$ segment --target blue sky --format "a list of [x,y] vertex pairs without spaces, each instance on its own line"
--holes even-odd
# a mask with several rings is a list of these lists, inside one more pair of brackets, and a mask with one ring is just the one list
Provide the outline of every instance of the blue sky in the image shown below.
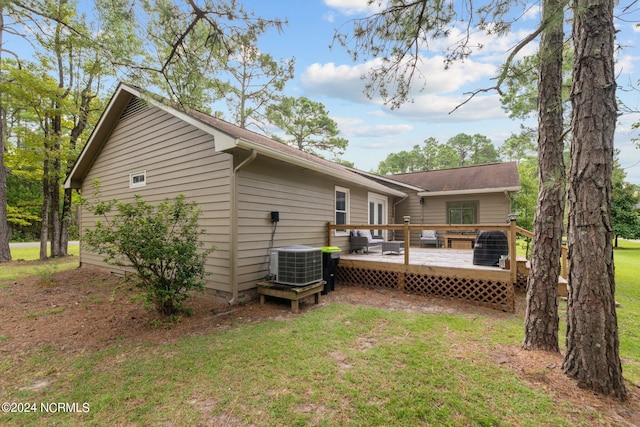
[[[457,63],[445,71],[441,53],[451,42],[447,40],[433,41],[424,55],[421,67],[428,80],[422,91],[414,90],[414,101],[392,111],[379,98],[369,99],[363,93],[364,83],[359,77],[372,67],[370,61],[354,63],[342,47],[337,44],[330,49],[335,30],[352,19],[370,15],[374,10],[363,0],[237,0],[257,15],[266,18],[280,18],[289,21],[281,33],[272,31],[261,37],[259,43],[260,49],[278,59],[296,58],[295,78],[287,83],[285,91],[288,96],[305,96],[326,106],[330,116],[338,123],[341,135],[350,142],[343,158],[355,163],[357,168],[368,171],[373,169],[392,152],[408,150],[432,136],[443,143],[460,132],[485,135],[498,147],[513,133],[519,133],[522,122],[511,120],[501,108],[498,95],[491,92],[479,95],[453,113],[453,109],[467,99],[465,93],[492,86],[499,67],[515,45],[536,28],[540,20],[538,3],[531,3],[510,34],[493,40],[481,33],[472,34],[473,40],[486,46],[462,63]],[[631,83],[637,86],[640,79],[640,29],[635,26],[640,20],[640,5],[625,14],[618,10],[616,24],[618,28],[617,44],[621,46],[617,59],[618,97],[636,111],[640,110],[640,89],[628,90]],[[640,150],[631,142],[631,138],[640,138],[639,130],[632,131],[631,124],[640,121],[640,113],[622,115],[618,122],[615,143],[620,152],[620,161],[627,173],[627,181],[640,184]],[[534,54],[537,46],[532,44],[521,51],[521,56]],[[535,127],[534,119],[525,124]]]
[[[429,52],[424,52],[423,71],[428,77],[427,85],[422,92],[414,91],[414,102],[392,111],[378,99],[367,99],[363,92],[364,82],[359,78],[371,65],[365,62],[354,63],[339,44],[330,49],[335,29],[351,19],[365,16],[371,13],[366,0],[271,0],[244,0],[245,6],[260,16],[286,18],[288,23],[282,34],[272,33],[260,39],[260,48],[276,58],[296,58],[295,79],[287,83],[286,90],[288,96],[305,96],[326,106],[330,115],[339,125],[341,136],[349,140],[349,145],[343,158],[354,162],[358,169],[372,170],[391,152],[410,149],[430,136],[444,142],[458,133],[481,134],[490,138],[499,147],[510,134],[519,132],[521,122],[509,119],[501,107],[497,93],[488,93],[477,97],[452,114],[448,112],[467,98],[463,93],[490,86],[499,66],[517,43],[534,30],[539,22],[538,4],[533,4],[513,32],[501,38],[492,40],[480,33],[472,35],[486,47],[462,63],[445,70],[441,54],[446,45],[446,41],[432,43]],[[640,12],[636,11],[634,15],[627,15],[616,21],[619,31],[617,42],[624,48],[618,53],[617,68],[619,85],[628,86],[630,82],[637,84],[640,79],[640,31],[634,27],[640,18]],[[640,114],[621,115],[617,128],[616,147],[621,150],[620,161],[626,169],[628,181],[640,184],[640,149],[636,149],[630,138],[640,137],[638,130],[632,132],[631,124],[640,120]],[[620,88],[617,93],[619,97],[636,110],[640,110],[640,91],[630,92]],[[523,49],[522,54],[529,55],[535,52],[535,45]],[[535,127],[535,120],[527,124]]]

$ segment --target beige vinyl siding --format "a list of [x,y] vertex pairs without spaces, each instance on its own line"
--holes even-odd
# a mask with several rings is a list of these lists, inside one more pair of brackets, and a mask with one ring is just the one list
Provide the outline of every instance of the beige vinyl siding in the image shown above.
[[423,206],[419,204],[419,197],[413,195],[398,205],[397,212],[398,219],[400,223],[403,215],[410,215],[412,223],[417,224],[421,223],[428,224],[447,224],[447,203],[457,201],[478,201],[478,222],[481,224],[497,224],[506,222],[511,209],[510,199],[503,193],[486,193],[486,194],[431,197],[425,197]]
[[[404,216],[410,216],[410,222],[413,224],[420,224],[422,221],[422,213],[421,206],[419,202],[419,198],[415,193],[411,194],[396,207],[395,216],[395,224],[402,224]],[[413,245],[418,244],[420,232],[416,231],[411,233],[411,244]],[[395,232],[396,236],[396,240],[404,240],[404,232],[399,230]]]
[[[324,176],[259,156],[255,161],[239,172],[238,198],[239,210],[238,226],[239,230],[239,252],[238,273],[239,291],[250,289],[268,273],[269,248],[273,226],[270,215],[271,211],[278,211],[280,216],[273,242],[273,247],[300,245],[319,247],[327,245],[327,223],[335,219],[335,185],[350,189],[350,218],[353,223],[367,223],[367,189],[355,187],[345,182],[338,182]],[[339,246],[345,251],[349,249],[348,237],[332,237],[332,245]]]
[[[83,182],[82,195],[90,200],[93,195],[93,180],[98,178],[103,200],[116,199],[129,202],[137,194],[149,202],[157,202],[183,193],[190,200],[196,201],[202,210],[200,224],[206,231],[202,239],[206,246],[215,245],[217,249],[208,259],[205,269],[212,274],[207,278],[207,287],[225,292],[230,292],[229,249],[230,233],[230,179],[232,155],[215,152],[213,137],[157,108],[146,108],[119,121]],[[129,174],[146,170],[146,186],[129,188]],[[83,248],[80,261],[84,264],[103,266],[102,256],[89,253]],[[81,228],[91,227],[96,221],[85,209],[82,214]],[[107,267],[114,271],[120,271],[112,267]]]
[[[439,225],[447,223],[447,203],[458,201],[478,201],[478,222],[481,224],[498,224],[505,223],[511,210],[511,203],[509,198],[503,193],[484,193],[480,194],[424,197],[424,204],[420,204],[418,194],[413,194],[405,200],[399,204],[396,210],[397,223],[401,223],[404,215],[410,215],[412,224],[435,224]],[[411,242],[415,244],[419,238],[419,231],[411,234]]]
[[506,223],[511,212],[511,201],[509,197],[503,193],[492,193],[481,196],[480,203],[479,221],[486,224],[493,223],[497,224]]

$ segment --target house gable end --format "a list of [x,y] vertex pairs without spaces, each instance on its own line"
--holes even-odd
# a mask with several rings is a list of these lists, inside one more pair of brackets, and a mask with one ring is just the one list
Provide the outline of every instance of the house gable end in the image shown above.
[[103,112],[87,142],[76,160],[72,169],[68,175],[64,183],[64,188],[80,188],[84,179],[98,155],[119,121],[123,111],[125,111],[134,97],[129,91],[123,91],[120,86]]

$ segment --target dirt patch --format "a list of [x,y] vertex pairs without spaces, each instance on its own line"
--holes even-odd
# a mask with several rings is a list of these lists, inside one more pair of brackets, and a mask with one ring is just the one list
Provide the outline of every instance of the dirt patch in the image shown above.
[[[178,323],[168,323],[155,313],[142,308],[142,297],[138,291],[122,280],[102,270],[91,268],[79,268],[54,274],[52,283],[41,283],[42,278],[37,275],[15,281],[0,282],[0,358],[21,358],[32,350],[48,346],[67,353],[82,353],[107,348],[118,342],[137,342],[164,343],[173,341],[190,334],[206,334],[212,331],[227,329],[239,323],[256,323],[271,319],[285,319],[297,316],[291,312],[289,302],[269,299],[267,304],[261,305],[257,302],[232,307],[197,294],[187,302],[194,312],[192,316],[183,316]],[[561,372],[562,355],[525,351],[517,347],[498,346],[490,356],[496,364],[512,369],[517,375],[535,386],[546,390],[557,399],[571,402],[573,407],[594,411],[606,414],[605,425],[640,426],[640,389],[635,385],[628,385],[630,401],[624,404],[580,389]],[[320,306],[336,302],[358,305],[366,305],[401,311],[424,313],[455,313],[476,317],[480,315],[498,320],[512,314],[477,307],[459,302],[406,294],[397,291],[369,289],[349,286],[338,286],[335,291],[321,298]],[[313,298],[309,298],[301,304],[301,312],[314,309]],[[524,311],[523,296],[519,296],[516,309],[521,315]],[[363,349],[374,344],[370,342],[360,342]],[[465,351],[474,351],[474,348],[465,347]],[[336,361],[340,361],[340,354],[335,354]],[[40,265],[34,262],[34,270]]]

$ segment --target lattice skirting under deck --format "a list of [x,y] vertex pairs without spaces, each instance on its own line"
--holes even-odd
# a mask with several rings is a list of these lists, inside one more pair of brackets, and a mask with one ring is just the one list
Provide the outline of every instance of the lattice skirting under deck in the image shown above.
[[526,292],[527,289],[528,275],[520,272],[518,270],[517,275],[516,290],[520,292]]
[[422,295],[452,298],[503,311],[513,312],[515,308],[514,286],[510,283],[498,281],[456,277],[387,271],[364,268],[355,268],[338,266],[336,274],[336,282],[340,285],[354,285],[368,287],[402,290],[406,292]]
[[517,280],[515,286],[516,291],[521,292],[526,292],[527,290],[528,276],[530,271],[527,265],[527,262],[522,262],[518,261],[517,268]]

